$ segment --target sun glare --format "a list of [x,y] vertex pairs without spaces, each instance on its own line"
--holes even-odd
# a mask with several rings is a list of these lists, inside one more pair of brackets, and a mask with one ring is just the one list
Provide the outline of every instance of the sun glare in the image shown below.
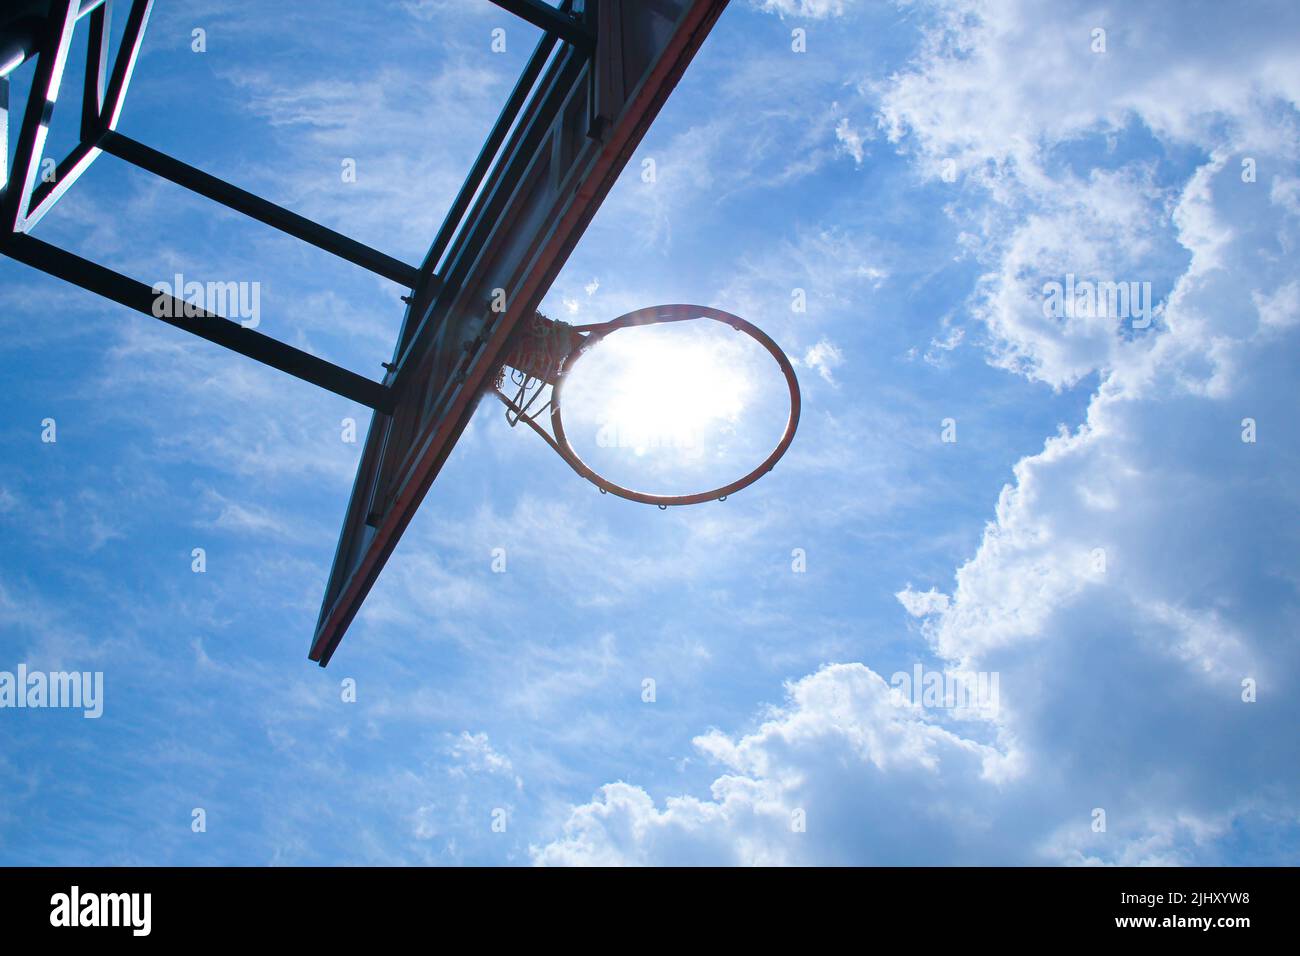
[[592,390],[590,412],[599,426],[597,442],[600,446],[630,449],[640,457],[654,450],[671,449],[681,458],[706,453],[711,446],[716,447],[736,425],[748,401],[753,385],[744,367],[736,363],[737,355],[718,337],[673,335],[655,326],[612,335],[583,358],[579,371]]
[[788,392],[780,369],[761,343],[721,322],[706,320],[658,324],[617,330],[593,346],[573,367],[564,392],[565,431],[577,455],[597,473],[622,486],[657,494],[685,494],[722,486],[750,472],[771,452],[780,438],[789,413]]

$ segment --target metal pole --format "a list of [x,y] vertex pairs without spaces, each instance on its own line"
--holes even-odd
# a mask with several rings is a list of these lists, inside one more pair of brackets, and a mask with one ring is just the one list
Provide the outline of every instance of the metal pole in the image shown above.
[[[30,236],[15,234],[0,243],[0,251],[19,261],[143,313],[378,411],[390,413],[392,409],[392,393],[383,385],[295,348],[222,316],[200,310],[198,315],[186,315],[187,303],[177,297],[160,295],[150,286]],[[170,299],[163,309],[155,309],[161,299]]]
[[139,167],[387,278],[407,288],[414,288],[418,278],[418,270],[407,264],[193,167],[114,131],[106,132],[99,144],[103,150]]
[[584,51],[590,52],[594,44],[593,37],[582,25],[553,6],[539,0],[490,0],[495,4],[551,34]]

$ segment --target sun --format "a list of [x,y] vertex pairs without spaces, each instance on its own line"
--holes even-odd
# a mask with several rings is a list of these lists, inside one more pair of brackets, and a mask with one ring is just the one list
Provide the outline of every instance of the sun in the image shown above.
[[601,342],[583,361],[581,376],[594,401],[591,410],[599,428],[598,445],[628,449],[640,457],[661,450],[671,450],[676,457],[707,454],[709,449],[720,446],[741,417],[753,387],[746,369],[736,362],[735,348],[719,336],[683,335],[653,327]]

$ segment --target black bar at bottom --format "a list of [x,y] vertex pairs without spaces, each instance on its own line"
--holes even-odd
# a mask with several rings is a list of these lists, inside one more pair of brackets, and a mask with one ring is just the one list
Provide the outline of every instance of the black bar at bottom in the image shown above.
[[205,312],[193,317],[184,315],[185,303],[174,296],[170,316],[154,315],[154,303],[158,297],[150,286],[28,235],[15,234],[0,243],[0,251],[16,260],[167,323],[371,408],[387,413],[392,411],[392,393],[385,386],[218,315]]
[[[97,950],[148,935],[171,947],[193,941],[247,949],[250,938],[291,942],[296,950],[319,943],[335,952],[354,941],[373,949],[376,930],[411,935],[429,931],[431,910],[453,914],[470,937],[533,945],[539,932],[616,933],[622,927],[649,925],[735,948],[736,941],[768,942],[778,933],[831,943],[849,925],[869,939],[896,939],[921,953],[969,950],[974,939],[1034,943],[1041,951],[1044,940],[1126,940],[1125,950],[1154,949],[1151,940],[1170,940],[1180,950],[1192,939],[1208,939],[1216,952],[1260,952],[1265,941],[1294,938],[1294,869],[942,868],[686,870],[589,870],[558,873],[529,870],[378,868],[152,869],[104,867],[55,869],[0,869],[0,918],[10,951],[39,953],[78,950],[81,939]],[[780,919],[709,920],[721,880],[756,914],[781,913]],[[353,863],[368,859],[346,845],[302,849],[303,855],[345,852]],[[823,914],[854,912],[862,914],[857,923],[826,921]],[[670,886],[681,903],[665,908],[661,901]],[[202,859],[212,851],[183,849],[171,851]],[[59,853],[89,855],[90,849],[70,848]],[[506,900],[511,919],[502,920],[502,900]],[[409,862],[422,862],[412,849]]]

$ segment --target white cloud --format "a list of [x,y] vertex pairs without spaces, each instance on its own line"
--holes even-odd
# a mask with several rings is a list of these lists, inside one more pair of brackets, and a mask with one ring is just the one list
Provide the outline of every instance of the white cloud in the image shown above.
[[824,337],[806,351],[800,364],[816,370],[824,380],[832,384],[836,382],[832,371],[843,364],[844,358],[842,351]]
[[775,13],[783,18],[787,16],[817,19],[842,16],[847,6],[851,5],[852,0],[751,0],[763,12]]
[[515,772],[510,759],[493,748],[486,733],[472,734],[468,731],[463,731],[453,742],[449,748],[449,754],[456,763],[448,771],[455,776],[463,776],[469,773],[477,773],[502,776],[512,780],[517,789],[523,790],[523,780]]
[[[712,784],[710,800],[670,796],[661,810],[643,789],[623,782],[606,785],[592,802],[573,809],[558,840],[531,848],[534,862],[545,865],[708,864],[768,865],[835,861],[835,856],[861,863],[897,863],[909,859],[908,841],[897,837],[921,819],[959,839],[964,826],[962,800],[977,801],[994,790],[1007,761],[1000,752],[930,724],[909,706],[899,704],[882,678],[861,664],[832,665],[789,686],[786,706],[776,709],[754,732],[735,738],[713,731],[695,739],[696,749],[726,769]],[[865,831],[849,822],[866,808],[891,824]],[[798,828],[800,811],[807,829]]]
[[1252,298],[1258,311],[1261,325],[1269,329],[1284,329],[1300,321],[1300,281],[1293,281],[1277,288],[1272,294],[1252,293]]
[[865,158],[864,136],[862,132],[854,129],[849,119],[845,117],[840,120],[835,129],[836,138],[845,152],[852,157],[855,163],[860,166]]
[[[1039,9],[1016,0],[971,0],[935,11],[939,21],[916,64],[873,90],[880,94],[880,124],[900,147],[918,155],[918,167],[936,176],[943,159],[956,159],[964,177],[997,202],[965,211],[973,227],[993,237],[982,253],[991,266],[977,297],[976,313],[989,326],[998,363],[1059,387],[1070,387],[1092,372],[1144,361],[1153,335],[1120,336],[1117,322],[1106,316],[1059,321],[1042,315],[1041,282],[1071,273],[1096,279],[1150,281],[1157,287],[1171,285],[1186,267],[1185,254],[1171,240],[1204,257],[1231,238],[1220,221],[1216,235],[1192,235],[1204,226],[1191,199],[1157,183],[1154,165],[1138,161],[1081,175],[1061,163],[1080,142],[1106,134],[1113,142],[1135,121],[1167,143],[1210,150],[1216,171],[1239,152],[1276,157],[1262,168],[1273,169],[1298,145],[1295,124],[1282,119],[1300,96],[1300,71],[1282,38],[1300,29],[1300,12],[1290,5],[1274,5],[1269,16],[1239,17],[1226,8],[1207,9],[1196,30],[1182,28],[1177,4],[1150,4],[1111,18],[1086,4],[1063,4],[1045,29]],[[1092,53],[1089,32],[1100,20],[1110,24],[1107,54]]]
[[[895,141],[913,135],[919,147],[934,158],[956,157],[962,169],[978,168],[986,161],[1016,164],[1023,175],[1035,175],[1034,153],[1094,131],[1120,131],[1136,117],[1161,137],[1197,146],[1223,137],[1271,152],[1287,147],[1296,131],[1276,122],[1272,109],[1277,101],[1293,103],[1300,97],[1300,77],[1292,51],[1300,10],[1286,2],[1261,4],[1256,15],[1244,16],[1226,5],[1197,9],[1194,26],[1177,0],[1111,9],[1078,0],[1054,5],[1050,14],[1029,0],[963,0],[950,4],[925,4],[939,24],[926,35],[924,50],[913,68],[897,72],[883,87],[881,125]],[[1091,31],[1102,22],[1108,27],[1106,54],[1092,53]]]
[[[965,334],[965,330],[959,326],[950,329],[947,335],[943,338],[935,337],[931,339],[929,346],[922,356],[926,363],[936,367],[944,367],[946,354],[954,351],[963,341]],[[917,350],[913,349],[913,354]]]
[[901,591],[897,592],[895,596],[911,616],[920,618],[947,611],[950,603],[949,596],[932,587],[929,591],[919,592],[912,589],[910,585]]
[[206,522],[207,526],[217,529],[252,535],[265,534],[278,538],[303,537],[302,529],[291,529],[289,522],[277,511],[232,500],[211,489],[205,489],[203,494],[205,506],[216,511],[216,516]]

